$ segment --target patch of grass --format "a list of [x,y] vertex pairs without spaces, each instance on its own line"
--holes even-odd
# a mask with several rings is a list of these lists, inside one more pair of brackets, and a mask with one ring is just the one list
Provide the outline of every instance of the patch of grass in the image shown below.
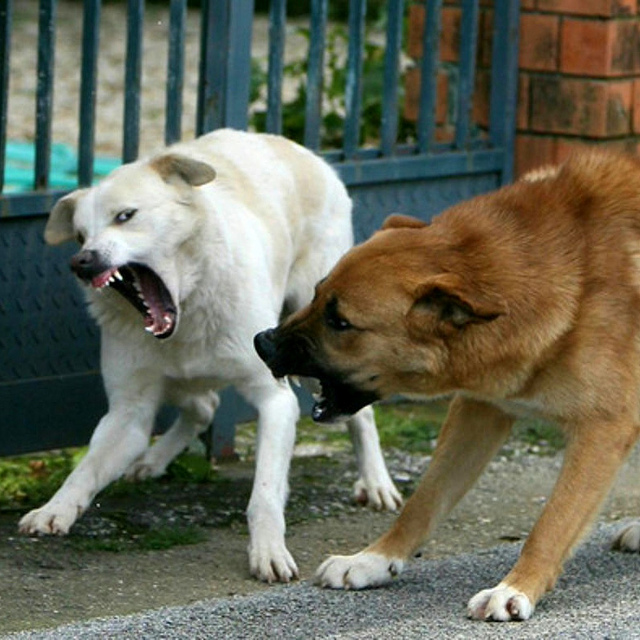
[[549,423],[542,420],[530,419],[521,419],[515,423],[513,433],[513,437],[517,440],[525,443],[532,452],[551,455],[564,448],[565,440],[564,436],[559,428]]
[[438,433],[446,415],[448,402],[435,401],[430,403],[421,404],[409,403],[385,404],[376,406],[376,420],[382,448],[392,447],[413,453],[421,453],[428,454],[433,450]]
[[[26,509],[39,506],[51,497],[81,460],[88,448],[82,447],[0,459],[0,509]],[[197,483],[213,481],[215,475],[215,471],[206,457],[186,452],[177,457],[168,468],[166,477],[182,482]],[[155,480],[140,482],[130,482],[126,480],[119,480],[103,490],[106,495],[126,495],[146,492]]]
[[0,509],[8,509],[35,506],[48,499],[62,483],[86,452],[86,448],[46,452],[38,454],[0,459]]
[[163,550],[178,546],[183,546],[197,544],[206,540],[206,532],[198,526],[187,526],[175,527],[164,526],[157,528],[152,528],[140,533],[129,534],[125,532],[112,536],[106,536],[91,538],[78,538],[74,540],[74,545],[77,549],[85,551],[103,551],[117,553],[136,551],[150,551]]

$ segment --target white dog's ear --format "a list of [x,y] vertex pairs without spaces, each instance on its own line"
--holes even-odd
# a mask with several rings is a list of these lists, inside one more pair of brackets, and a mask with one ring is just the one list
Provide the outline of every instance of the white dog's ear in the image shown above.
[[216,176],[215,169],[205,162],[174,153],[168,153],[152,159],[150,165],[167,182],[173,178],[177,177],[192,186],[200,186],[214,180]]
[[44,232],[44,237],[47,244],[52,245],[57,245],[65,242],[74,239],[75,235],[73,224],[73,219],[78,199],[87,189],[80,189],[69,194],[58,200],[51,211]]

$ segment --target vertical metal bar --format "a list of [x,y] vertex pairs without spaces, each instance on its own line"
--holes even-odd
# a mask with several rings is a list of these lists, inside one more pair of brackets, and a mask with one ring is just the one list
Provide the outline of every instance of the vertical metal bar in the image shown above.
[[232,0],[228,0],[229,32],[226,78],[224,97],[224,126],[242,130],[246,130],[248,126],[251,73],[251,45],[254,14],[254,0],[244,0],[240,2]]
[[6,135],[8,115],[9,72],[11,37],[11,31],[13,7],[13,0],[0,0],[0,194],[4,187],[4,178],[6,147]]
[[128,0],[127,33],[127,41],[125,67],[123,146],[122,159],[124,163],[133,161],[137,158],[139,150],[140,130],[140,103],[142,63],[143,30],[144,14],[144,0]]
[[201,57],[196,131],[200,134],[224,126],[240,129],[246,129],[248,122],[248,106],[250,82],[251,54],[251,36],[254,4],[253,0],[245,0],[241,2],[230,0],[203,0],[201,39]]
[[475,85],[475,78],[476,58],[479,24],[479,0],[462,0],[460,61],[456,123],[455,147],[461,149],[468,143],[470,124],[472,114],[473,96]]
[[286,24],[286,0],[271,0],[269,22],[269,42],[267,96],[267,105],[266,128],[267,132],[278,134],[282,134],[282,87],[284,60],[285,28]]
[[423,38],[423,51],[421,65],[421,80],[418,125],[418,149],[421,154],[428,151],[433,141],[436,120],[437,86],[439,59],[439,47],[441,27],[442,0],[427,0]]
[[520,4],[519,0],[495,0],[492,57],[490,111],[490,141],[495,148],[503,148],[505,153],[504,166],[501,177],[501,184],[510,183],[513,178],[513,167],[518,75],[519,18]]
[[78,158],[78,169],[79,185],[84,186],[90,185],[93,178],[94,143],[95,133],[95,114],[97,83],[97,69],[99,41],[99,32],[101,0],[85,0],[84,7],[82,46],[82,58],[80,104],[80,128]]
[[390,0],[388,3],[387,30],[384,66],[384,82],[382,108],[381,152],[384,157],[393,153],[397,141],[398,121],[398,96],[399,62],[402,34],[403,0]]
[[187,0],[171,0],[170,6],[168,64],[166,100],[165,144],[169,145],[181,139],[181,128],[183,96],[185,53],[185,36]]
[[344,142],[343,149],[346,158],[352,158],[357,150],[360,139],[360,123],[362,96],[362,56],[365,43],[365,32],[366,0],[350,0],[349,11],[347,73],[345,95],[345,109]]
[[38,49],[36,101],[36,127],[34,185],[36,189],[43,189],[47,187],[50,168],[51,150],[51,134],[54,80],[55,21],[57,0],[41,0],[39,7]]
[[220,2],[213,0],[202,0],[201,23],[200,60],[196,123],[196,134],[200,135],[221,126],[221,119],[217,117],[221,110],[220,99],[220,87],[215,85],[217,68],[219,74],[223,69],[221,54],[227,47],[226,36],[226,16],[220,12],[226,10],[226,1]]
[[304,142],[305,146],[316,151],[320,145],[320,137],[322,122],[322,96],[324,61],[325,37],[328,9],[328,0],[312,0],[311,9],[310,41],[308,58],[307,85],[305,112]]

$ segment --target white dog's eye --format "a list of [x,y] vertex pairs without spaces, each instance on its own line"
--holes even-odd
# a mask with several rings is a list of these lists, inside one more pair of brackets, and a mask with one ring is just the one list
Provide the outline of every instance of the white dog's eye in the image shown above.
[[85,237],[83,233],[79,232],[77,232],[76,235],[76,241],[81,245],[83,245],[85,241]]
[[137,209],[133,208],[129,208],[131,209],[126,209],[121,211],[115,216],[114,221],[118,224],[122,224],[128,221],[137,213]]

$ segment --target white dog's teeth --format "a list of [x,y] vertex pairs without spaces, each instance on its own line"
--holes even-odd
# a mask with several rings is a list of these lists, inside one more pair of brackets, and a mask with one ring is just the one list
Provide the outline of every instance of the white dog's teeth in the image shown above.
[[154,330],[152,326],[146,326],[145,329],[146,332],[150,333],[154,333]]
[[294,375],[292,376],[288,376],[289,379],[291,383],[297,387],[301,387],[301,383],[299,377]]
[[113,275],[112,277],[115,277],[117,280],[122,281],[123,281],[123,277],[119,270],[116,270]]

